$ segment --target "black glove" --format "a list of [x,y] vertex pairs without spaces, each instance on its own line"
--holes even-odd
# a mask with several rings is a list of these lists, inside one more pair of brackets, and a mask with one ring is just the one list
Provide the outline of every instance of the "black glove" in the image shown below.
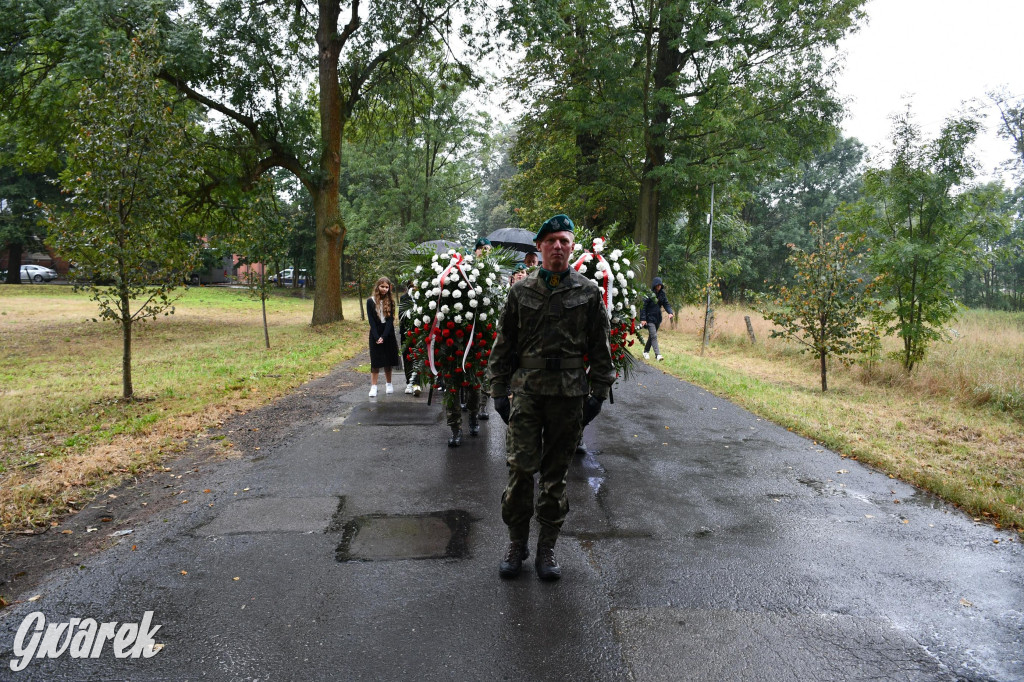
[[506,425],[509,423],[510,413],[510,399],[506,396],[493,397],[494,408],[495,412],[500,416]]
[[583,425],[584,427],[591,423],[601,411],[603,400],[592,395],[589,395],[584,402],[583,411]]

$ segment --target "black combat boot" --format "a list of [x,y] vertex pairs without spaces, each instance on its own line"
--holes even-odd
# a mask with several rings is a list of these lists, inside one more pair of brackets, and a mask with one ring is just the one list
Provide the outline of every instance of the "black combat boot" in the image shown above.
[[560,567],[555,560],[554,553],[554,543],[538,542],[537,555],[535,561],[535,567],[539,579],[547,581],[555,581],[561,578],[561,573]]
[[469,434],[474,437],[478,436],[480,431],[480,425],[476,414],[469,414]]
[[489,398],[484,395],[481,399],[481,404],[477,416],[479,420],[489,420],[488,406]]
[[448,441],[448,447],[457,447],[461,445],[462,439],[462,432],[461,428],[457,427],[451,427],[452,434]]
[[519,575],[522,567],[522,562],[530,556],[526,541],[511,541],[504,557],[499,565],[499,575],[504,578],[513,578]]

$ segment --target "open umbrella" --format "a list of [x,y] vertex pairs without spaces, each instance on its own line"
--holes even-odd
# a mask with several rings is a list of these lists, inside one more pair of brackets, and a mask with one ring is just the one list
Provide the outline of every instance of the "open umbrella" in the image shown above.
[[461,245],[456,242],[441,239],[422,242],[411,249],[412,253],[425,254],[435,253],[438,255],[445,255],[451,249],[461,250]]
[[529,230],[518,228],[501,228],[492,232],[488,237],[494,247],[503,247],[524,253],[529,253],[537,251],[534,242],[535,233]]

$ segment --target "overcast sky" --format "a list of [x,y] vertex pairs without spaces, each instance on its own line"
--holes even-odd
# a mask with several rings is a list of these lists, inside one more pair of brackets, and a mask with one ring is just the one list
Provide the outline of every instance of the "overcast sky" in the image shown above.
[[[844,73],[838,78],[839,95],[849,98],[849,115],[843,126],[845,134],[856,137],[873,150],[886,143],[891,129],[890,115],[903,109],[908,95],[912,96],[913,110],[928,139],[935,136],[944,119],[959,112],[964,101],[983,98],[987,91],[1005,85],[1012,94],[1024,98],[1024,48],[1020,39],[1024,22],[1024,0],[870,0],[866,6],[868,24],[841,45],[846,54]],[[988,174],[993,172],[997,164],[1011,156],[1010,142],[994,137],[995,118],[989,117],[988,125],[992,130],[981,137],[974,151]]]

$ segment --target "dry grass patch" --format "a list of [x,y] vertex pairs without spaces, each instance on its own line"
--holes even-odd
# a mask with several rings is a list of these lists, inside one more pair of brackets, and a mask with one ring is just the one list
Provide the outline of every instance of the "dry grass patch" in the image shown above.
[[85,296],[57,286],[10,287],[0,287],[0,348],[6,361],[0,369],[0,530],[7,531],[45,525],[54,517],[87,502],[92,494],[183,450],[185,439],[236,413],[264,404],[360,352],[365,344],[365,326],[359,319],[359,301],[345,301],[346,321],[311,329],[312,301],[282,295],[267,302],[271,349],[264,348],[259,305],[239,290],[198,288],[189,290],[177,304],[176,314],[140,325],[133,342],[133,380],[138,400],[121,402],[121,345],[119,328],[109,322],[94,323],[95,307]]
[[[681,311],[674,329],[666,327],[659,333],[667,371],[702,386],[803,435],[935,493],[975,515],[988,517],[998,524],[1024,531],[1024,406],[1015,401],[1022,391],[1024,336],[1024,316],[968,311],[957,321],[950,341],[936,345],[918,372],[908,378],[895,363],[884,359],[872,368],[829,366],[829,392],[820,393],[818,362],[791,343],[769,338],[771,324],[748,310],[726,307],[717,311],[716,334],[704,358],[699,357],[704,311],[692,308]],[[750,315],[758,344],[749,344],[743,315]]]

